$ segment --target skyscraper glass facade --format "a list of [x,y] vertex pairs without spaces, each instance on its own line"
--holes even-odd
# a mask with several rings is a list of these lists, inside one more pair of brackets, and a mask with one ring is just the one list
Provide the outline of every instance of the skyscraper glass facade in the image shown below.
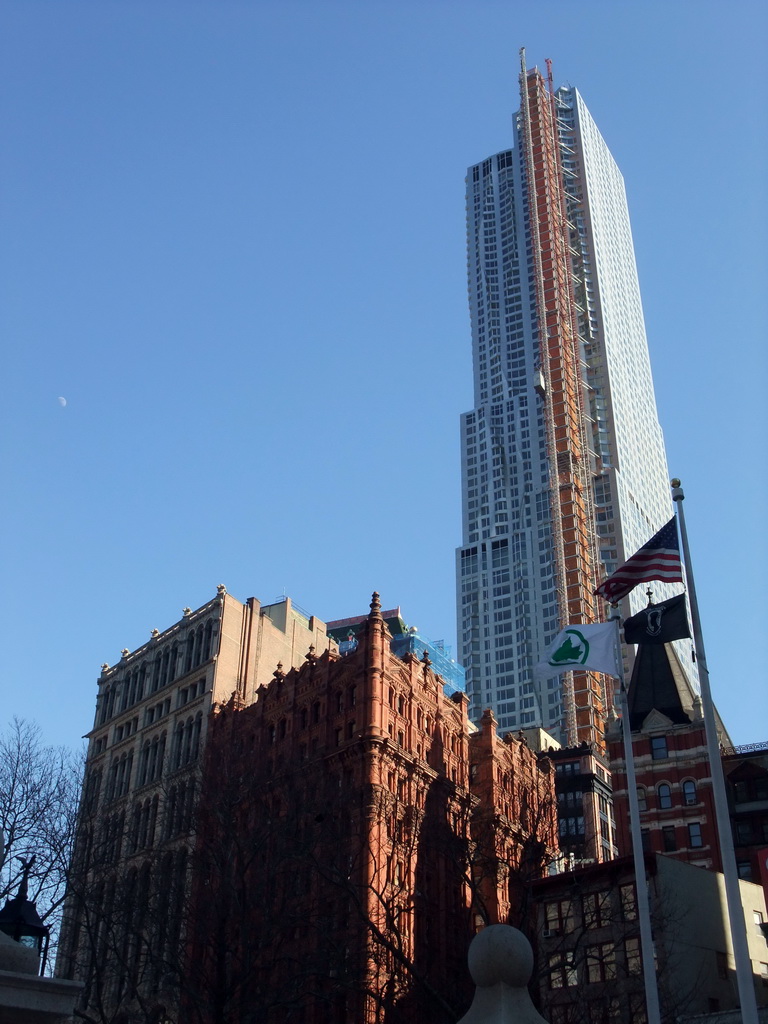
[[[549,643],[574,612],[573,585],[588,596],[599,580],[639,547],[672,515],[665,454],[657,415],[623,179],[587,108],[575,88],[550,94],[535,70],[527,86],[546,116],[557,155],[559,186],[551,225],[532,207],[530,177],[541,195],[537,166],[538,143],[529,128],[531,115],[526,104],[516,119],[514,146],[469,168],[466,192],[469,300],[473,347],[474,409],[461,416],[463,535],[457,558],[459,643],[474,718],[492,706],[503,730],[540,725],[566,741],[575,698],[564,677],[537,682],[532,669]],[[546,274],[558,223],[562,224],[562,258],[570,279],[559,300],[559,317],[569,324],[576,358],[570,371],[571,407],[578,409],[578,427],[586,485],[580,514],[590,536],[569,562],[570,591],[565,585],[571,495],[562,487],[570,456],[557,446],[561,419],[552,384],[550,302]],[[646,603],[643,591],[632,595],[632,611]],[[539,324],[547,316],[546,336],[541,339]]]

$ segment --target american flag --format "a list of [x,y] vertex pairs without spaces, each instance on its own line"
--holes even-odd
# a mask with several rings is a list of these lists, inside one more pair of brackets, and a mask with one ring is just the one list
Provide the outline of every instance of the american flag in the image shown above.
[[596,589],[595,593],[614,605],[632,591],[637,585],[654,580],[660,580],[667,583],[683,582],[682,570],[676,524],[674,516],[671,520]]

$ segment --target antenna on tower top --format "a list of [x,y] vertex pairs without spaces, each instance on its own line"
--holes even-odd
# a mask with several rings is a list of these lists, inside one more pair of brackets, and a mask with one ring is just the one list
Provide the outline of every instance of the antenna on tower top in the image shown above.
[[545,61],[547,69],[547,77],[548,87],[550,95],[554,95],[554,90],[552,68],[552,60],[547,57]]

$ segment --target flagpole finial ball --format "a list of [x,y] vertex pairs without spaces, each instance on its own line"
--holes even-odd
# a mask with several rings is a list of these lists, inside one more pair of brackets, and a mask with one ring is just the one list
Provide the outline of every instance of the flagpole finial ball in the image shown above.
[[672,478],[670,482],[671,486],[674,488],[678,488],[681,486],[681,482],[679,478]]

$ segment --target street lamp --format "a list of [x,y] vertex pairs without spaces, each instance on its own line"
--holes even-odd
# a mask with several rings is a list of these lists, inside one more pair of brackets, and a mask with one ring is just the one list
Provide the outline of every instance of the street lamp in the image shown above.
[[0,930],[14,940],[22,945],[35,950],[40,960],[40,975],[44,971],[47,957],[50,933],[50,929],[44,924],[37,911],[35,903],[28,899],[28,877],[35,860],[35,856],[26,862],[22,857],[17,857],[22,866],[22,878],[17,895],[7,901],[0,915]]

